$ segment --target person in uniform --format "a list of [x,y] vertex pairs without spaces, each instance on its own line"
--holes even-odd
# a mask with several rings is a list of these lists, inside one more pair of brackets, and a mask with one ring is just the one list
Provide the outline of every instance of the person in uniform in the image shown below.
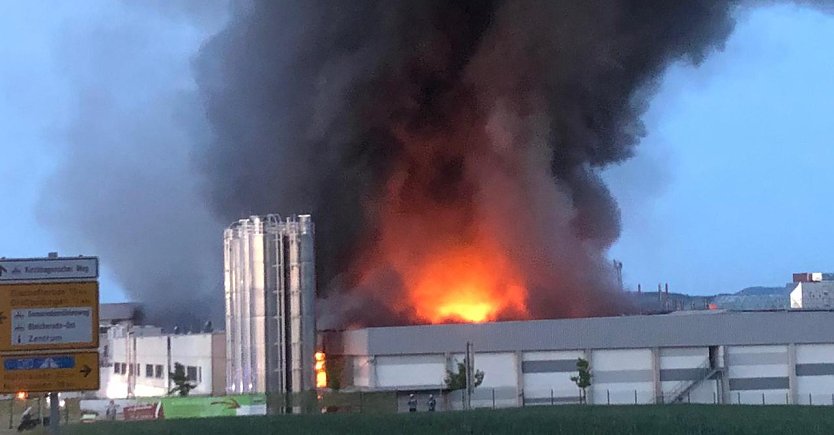
[[416,399],[414,394],[410,394],[409,401],[408,399],[409,412],[416,412],[417,410],[417,399]]
[[436,400],[432,394],[431,393],[427,402],[429,412],[434,412],[436,408]]

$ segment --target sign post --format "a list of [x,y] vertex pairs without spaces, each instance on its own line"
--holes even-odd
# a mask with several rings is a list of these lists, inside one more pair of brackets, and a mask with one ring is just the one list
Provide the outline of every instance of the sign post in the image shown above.
[[9,394],[20,392],[48,392],[50,400],[50,432],[58,435],[60,418],[58,392],[98,390],[100,386],[98,346],[99,342],[98,327],[99,297],[97,257],[74,257],[60,258],[51,254],[49,258],[17,259],[0,259],[0,393]]

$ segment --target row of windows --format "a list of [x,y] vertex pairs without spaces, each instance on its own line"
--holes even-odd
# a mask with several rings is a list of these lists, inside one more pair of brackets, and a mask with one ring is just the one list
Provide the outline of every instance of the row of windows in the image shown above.
[[[114,365],[114,374],[129,375],[133,375],[134,369],[137,376],[142,376],[141,368],[141,364],[130,365],[126,363],[115,362]],[[164,378],[164,370],[163,365],[158,365],[146,364],[145,366],[144,377],[161,379]],[[189,381],[200,382],[202,381],[202,371],[200,366],[186,366],[186,376]]]

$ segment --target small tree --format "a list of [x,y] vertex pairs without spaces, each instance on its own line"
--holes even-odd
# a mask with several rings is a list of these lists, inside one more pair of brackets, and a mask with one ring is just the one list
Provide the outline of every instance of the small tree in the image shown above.
[[[456,390],[465,389],[466,387],[467,370],[465,362],[457,362],[457,373],[447,369],[447,374],[445,380],[444,380],[447,387],[451,390]],[[484,376],[484,372],[480,370],[476,370],[473,376],[473,388],[478,386],[483,382]]]
[[190,382],[187,377],[185,367],[179,363],[175,363],[174,372],[168,374],[175,386],[167,393],[170,395],[177,393],[181,396],[188,396],[192,389],[196,388],[196,385]]
[[570,378],[577,386],[581,390],[580,395],[580,403],[585,403],[586,399],[586,390],[591,384],[592,375],[590,369],[589,362],[582,358],[578,358],[576,364],[578,372],[577,376],[573,376]]

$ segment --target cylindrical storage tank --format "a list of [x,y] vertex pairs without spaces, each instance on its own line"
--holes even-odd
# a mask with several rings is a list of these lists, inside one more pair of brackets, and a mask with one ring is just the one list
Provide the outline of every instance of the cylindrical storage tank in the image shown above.
[[227,390],[233,393],[266,392],[299,392],[315,388],[313,358],[315,350],[315,297],[314,226],[309,214],[283,220],[277,214],[263,217],[254,216],[236,223],[224,232],[224,281],[226,297]]
[[314,225],[310,215],[300,215],[298,223],[299,242],[300,254],[299,268],[301,299],[301,333],[302,341],[301,352],[303,369],[300,377],[303,379],[302,390],[310,390],[315,388],[314,356],[316,348],[315,298],[316,286],[315,276]]

